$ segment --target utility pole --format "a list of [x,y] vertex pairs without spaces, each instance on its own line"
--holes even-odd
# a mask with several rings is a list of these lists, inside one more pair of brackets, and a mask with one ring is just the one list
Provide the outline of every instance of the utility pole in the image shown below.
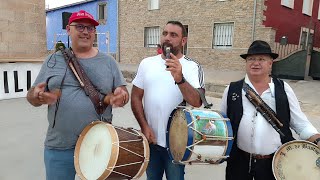
[[[307,50],[306,64],[305,69],[304,80],[312,80],[312,79],[309,75],[310,65],[312,49],[313,49],[313,40],[311,40],[310,35],[311,35],[311,31],[310,30],[312,26],[312,19],[310,19],[306,40],[306,52]],[[312,42],[309,42],[310,41]]]

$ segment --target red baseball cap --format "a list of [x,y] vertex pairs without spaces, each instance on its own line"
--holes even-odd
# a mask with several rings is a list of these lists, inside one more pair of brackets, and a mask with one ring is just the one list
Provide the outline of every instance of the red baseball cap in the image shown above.
[[79,20],[87,19],[88,20],[95,26],[98,26],[99,24],[100,23],[96,21],[92,15],[87,12],[83,10],[78,11],[80,12],[76,12],[72,13],[72,14],[69,19],[68,25],[69,25],[73,22]]

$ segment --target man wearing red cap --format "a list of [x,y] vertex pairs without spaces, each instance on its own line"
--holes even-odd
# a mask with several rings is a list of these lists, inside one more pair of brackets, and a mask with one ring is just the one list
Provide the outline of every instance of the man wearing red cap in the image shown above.
[[71,67],[67,64],[61,51],[58,51],[47,57],[33,85],[29,90],[27,96],[27,100],[34,106],[48,105],[48,113],[47,117],[49,123],[45,143],[44,158],[46,170],[46,176],[47,180],[70,180],[75,178],[74,157],[74,149],[78,138],[83,129],[94,120],[101,120],[107,122],[112,122],[112,106],[117,107],[122,107],[128,102],[129,96],[123,76],[116,62],[111,56],[104,54],[93,48],[93,44],[95,37],[96,28],[99,24],[92,15],[82,9],[78,12],[74,12],[70,18],[66,30],[71,39],[72,43],[70,50],[75,56],[80,65],[98,93],[99,102],[102,102],[103,112],[96,111],[96,105],[92,103],[88,93],[84,91],[83,87],[77,77],[73,72]]
[[276,151],[281,145],[294,139],[290,129],[291,127],[299,135],[301,139],[313,142],[320,147],[320,135],[315,127],[309,121],[305,115],[301,110],[299,103],[291,87],[285,82],[279,79],[270,76],[273,60],[277,58],[278,54],[272,52],[269,44],[266,41],[256,40],[250,46],[247,53],[240,55],[245,60],[246,76],[241,81],[233,82],[225,89],[222,99],[221,111],[225,113],[230,120],[235,138],[230,155],[227,161],[226,176],[226,180],[264,180],[271,180],[275,179],[272,171],[272,159]]

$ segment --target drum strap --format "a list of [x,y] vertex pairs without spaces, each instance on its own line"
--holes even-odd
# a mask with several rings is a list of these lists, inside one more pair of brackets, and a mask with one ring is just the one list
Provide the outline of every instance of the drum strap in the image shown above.
[[276,114],[262,99],[247,83],[243,82],[243,90],[244,90],[246,94],[245,95],[252,104],[253,104],[256,109],[271,125],[281,136],[285,136],[283,132],[279,128],[284,126],[283,125],[276,116]]
[[100,115],[101,119],[103,113],[106,108],[103,103],[103,99],[100,98],[100,94],[101,94],[94,86],[90,80],[82,67],[76,57],[71,48],[70,49],[66,49],[62,46],[58,47],[61,51],[67,64],[68,64],[70,68],[79,82],[81,86],[84,90],[86,95],[89,96],[90,99],[94,105],[96,112]]
[[199,95],[204,106],[204,108],[208,109],[212,109],[210,108],[214,105],[211,103],[209,104],[206,99],[205,95],[201,89],[196,89],[199,94]]

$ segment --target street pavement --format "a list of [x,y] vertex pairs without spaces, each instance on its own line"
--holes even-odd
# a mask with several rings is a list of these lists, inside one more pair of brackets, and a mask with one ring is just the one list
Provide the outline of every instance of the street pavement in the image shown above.
[[[46,119],[46,106],[43,106],[35,108],[28,103],[25,98],[16,98],[18,99],[4,100],[0,100],[0,112],[1,116],[0,127],[1,147],[0,160],[0,180],[16,180],[20,179],[35,180],[45,180],[45,173],[43,159],[43,144],[48,123]],[[224,163],[220,165],[197,165],[187,166],[185,179],[199,179],[208,180],[212,179],[219,180],[224,180],[224,173],[225,165]],[[121,127],[131,127],[139,130],[140,128],[132,113],[129,102],[124,108],[118,108],[114,109],[113,125]],[[213,103],[217,107],[220,102],[220,99],[211,97],[207,97],[208,101]],[[139,179],[145,180],[146,176],[145,174]],[[132,85],[129,82],[128,89],[130,90]]]
[[[43,156],[43,144],[47,126],[46,113],[47,108],[43,106],[35,108],[28,104],[25,98],[18,98],[20,99],[0,100],[0,115],[1,119],[0,124],[1,149],[0,158],[0,180],[13,180],[20,179],[41,180],[45,179]],[[320,90],[320,81],[298,81],[286,80],[295,91],[304,112],[317,129],[320,130]],[[209,102],[214,104],[213,109],[219,109],[220,101],[220,96],[224,88],[230,81],[234,81],[243,77],[244,73],[239,71],[222,71],[204,67],[207,87],[209,87],[208,94],[214,92],[211,96],[207,96]],[[207,180],[205,179],[224,180],[224,175],[225,163],[218,165],[187,165],[186,172],[185,178],[188,180],[199,179]],[[116,108],[114,111],[114,118],[113,125],[123,127],[131,127],[140,129],[131,111],[129,102],[124,108]],[[129,82],[137,68],[137,65],[128,65],[120,64],[120,68],[123,72]],[[140,179],[146,179],[145,173]],[[129,90],[132,83],[128,83]],[[218,86],[217,90],[213,89]]]

